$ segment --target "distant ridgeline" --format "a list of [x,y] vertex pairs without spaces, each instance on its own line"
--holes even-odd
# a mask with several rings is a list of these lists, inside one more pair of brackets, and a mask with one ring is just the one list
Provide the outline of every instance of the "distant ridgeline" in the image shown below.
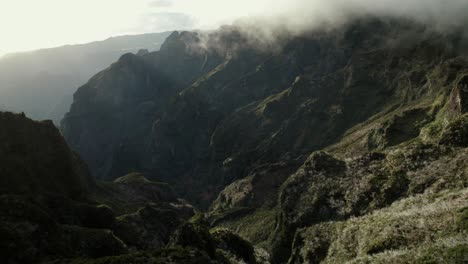
[[115,37],[102,41],[85,44],[66,46],[21,53],[8,54],[0,59],[0,109],[18,112],[24,112],[30,117],[38,120],[51,119],[57,125],[69,109],[73,99],[73,94],[77,88],[88,81],[93,75],[107,67],[122,55],[129,52],[136,53],[143,48],[152,51],[158,50],[165,39],[171,32]]

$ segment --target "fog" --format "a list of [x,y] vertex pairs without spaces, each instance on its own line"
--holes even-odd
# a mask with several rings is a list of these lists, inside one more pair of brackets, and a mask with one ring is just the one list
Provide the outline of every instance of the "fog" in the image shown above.
[[[214,5],[210,11],[218,15],[233,19],[229,22],[234,27],[226,27],[221,23],[211,26],[215,28],[220,27],[225,30],[230,30],[234,28],[246,36],[248,41],[261,48],[277,48],[281,46],[280,39],[286,35],[300,35],[307,31],[333,29],[339,27],[353,19],[366,16],[381,17],[389,17],[413,21],[425,25],[428,31],[435,31],[445,34],[461,31],[467,36],[468,15],[468,0],[452,0],[448,1],[436,0],[336,0],[281,0],[257,1],[251,5],[246,1],[240,0],[235,8],[219,8],[220,4]],[[202,34],[202,45],[206,48],[214,48],[223,49],[220,43],[213,38],[213,34]],[[206,7],[212,0],[201,0],[200,4]],[[202,16],[194,10],[195,16]],[[201,21],[201,24],[209,23]],[[211,31],[202,31],[206,33]]]
[[244,0],[233,1],[219,0],[200,0],[196,1],[178,0],[167,0],[163,1],[153,1],[151,6],[159,10],[185,14],[193,18],[194,23],[193,28],[204,29],[212,29],[225,24],[229,24],[236,20],[256,20],[268,21],[270,25],[280,25],[292,31],[301,31],[326,24],[335,25],[345,22],[351,17],[368,14],[381,16],[385,15],[410,17],[421,22],[427,23],[438,28],[444,28],[458,26],[466,22],[466,15],[468,11],[468,0],[256,0],[252,1]]
[[53,0],[34,1],[20,0],[0,0],[0,30],[3,42],[0,48],[0,54],[9,52],[42,48],[66,44],[81,43],[103,39],[111,36],[186,29],[191,30],[198,29],[205,30],[212,29],[241,20],[245,21],[252,20],[262,21],[262,31],[280,27],[286,28],[291,32],[299,32],[320,26],[333,26],[345,22],[351,17],[364,14],[407,16],[444,30],[465,23],[468,10],[468,0],[323,0],[165,0],[124,0],[120,1],[102,0],[98,1],[88,0],[71,0],[67,1]]
[[[291,0],[289,1],[274,1],[272,8],[264,17],[269,18],[275,23],[286,24],[292,30],[303,30],[323,24],[331,24],[342,23],[351,17],[359,15],[396,16],[403,16],[417,20],[421,22],[430,24],[438,28],[443,28],[455,26],[459,26],[466,22],[466,18],[468,13],[468,0],[380,0],[330,0],[326,1],[320,0]],[[283,18],[279,20],[274,18]]]

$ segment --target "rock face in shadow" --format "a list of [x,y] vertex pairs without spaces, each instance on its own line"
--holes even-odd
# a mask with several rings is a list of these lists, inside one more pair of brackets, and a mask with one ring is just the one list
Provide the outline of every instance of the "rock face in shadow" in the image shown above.
[[188,38],[192,36],[187,33],[173,33],[161,47],[161,51],[140,56],[129,54],[124,55],[108,69],[99,73],[77,91],[74,96],[74,102],[69,113],[65,117],[62,123],[62,131],[69,144],[81,155],[96,177],[103,179],[113,179],[135,170],[144,171],[145,166],[146,152],[151,150],[151,139],[149,135],[156,120],[162,110],[180,90],[214,67],[217,58],[206,53],[192,52],[186,52]]
[[2,260],[8,263],[30,263],[51,257],[91,256],[96,257],[108,255],[122,254],[127,251],[126,246],[109,230],[103,228],[110,226],[115,216],[107,208],[98,206],[87,199],[94,191],[96,186],[85,165],[76,154],[72,153],[58,130],[51,121],[39,122],[32,121],[21,114],[0,113],[0,124],[2,128],[0,135],[1,181],[0,198],[1,210],[0,214],[1,232],[0,240]]
[[0,132],[0,175],[0,193],[28,194],[41,193],[48,193],[69,198],[83,196],[90,192],[94,182],[89,173],[86,165],[70,149],[58,130],[50,121],[34,122],[23,115],[4,112],[0,112],[0,124],[2,128]]
[[[178,197],[168,184],[150,181],[140,173],[134,172],[118,178],[113,182],[94,181],[83,161],[70,150],[57,128],[49,121],[39,122],[29,119],[22,114],[4,113],[0,111],[0,176],[0,262],[5,263],[79,263],[86,260],[88,264],[99,258],[108,258],[125,263],[130,259],[155,258],[159,261],[174,261],[178,263],[207,263],[214,262],[218,259],[216,243],[210,250],[204,248],[193,250],[194,244],[169,244],[177,233],[195,213],[194,207]],[[207,230],[206,239],[215,241]],[[230,247],[222,247],[218,250],[230,251]],[[199,224],[200,228],[209,229],[208,225]],[[248,242],[241,240],[247,246],[253,247]]]

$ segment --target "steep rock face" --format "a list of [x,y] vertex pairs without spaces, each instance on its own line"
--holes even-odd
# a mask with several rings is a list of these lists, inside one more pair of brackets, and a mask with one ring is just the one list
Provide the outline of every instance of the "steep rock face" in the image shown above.
[[161,51],[140,56],[129,54],[123,56],[109,68],[95,76],[75,93],[74,102],[69,113],[65,117],[62,123],[62,131],[69,144],[83,157],[96,177],[106,179],[114,179],[131,171],[144,169],[143,162],[145,153],[150,147],[148,135],[153,123],[164,105],[170,102],[171,97],[203,73],[209,71],[216,58],[212,58],[208,54],[189,50],[189,33],[174,33],[161,48]]

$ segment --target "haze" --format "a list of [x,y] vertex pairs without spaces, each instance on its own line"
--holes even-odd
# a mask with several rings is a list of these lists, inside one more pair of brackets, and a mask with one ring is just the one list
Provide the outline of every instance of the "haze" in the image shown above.
[[289,26],[291,30],[302,30],[323,21],[330,22],[340,21],[353,14],[366,13],[406,15],[445,27],[463,21],[468,11],[468,0],[390,0],[384,1],[356,0],[239,0],[235,1],[229,0],[101,0],[0,0],[0,31],[2,35],[2,43],[0,47],[0,55],[6,53],[101,40],[112,36],[185,29],[206,29],[215,28],[222,24],[228,24],[237,19],[245,17],[255,17],[272,18],[273,23]]
[[[211,28],[223,23],[228,23],[241,14],[249,1],[245,0],[236,1],[188,0],[97,0],[43,0],[39,1],[31,0],[0,0],[0,31],[2,35],[2,43],[0,47],[0,55],[5,53],[51,47],[69,44],[83,43],[107,38],[111,36],[152,32],[159,32],[178,29]],[[256,9],[268,2],[263,0],[252,6]]]

